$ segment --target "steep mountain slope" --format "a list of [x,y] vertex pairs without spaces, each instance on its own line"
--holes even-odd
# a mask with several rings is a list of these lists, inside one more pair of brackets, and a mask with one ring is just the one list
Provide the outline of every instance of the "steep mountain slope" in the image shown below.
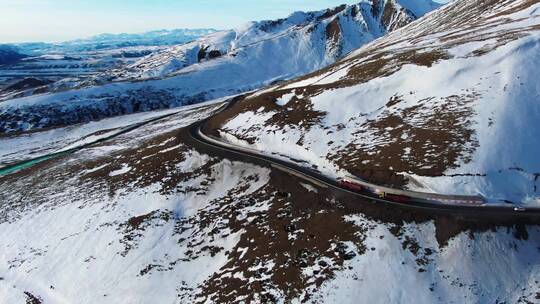
[[250,95],[214,120],[210,130],[232,142],[297,160],[306,161],[332,177],[351,173],[372,182],[433,192],[466,194],[482,194],[492,201],[522,204],[540,204],[540,162],[536,156],[540,154],[540,129],[535,127],[540,119],[540,93],[538,65],[540,61],[540,2],[527,0],[463,0],[454,2],[416,22],[360,49],[332,66],[297,80]]
[[[540,229],[536,226],[514,225],[502,226],[486,225],[482,219],[465,220],[461,217],[439,216],[384,206],[332,191],[264,165],[213,153],[186,136],[185,126],[209,115],[223,105],[214,103],[200,107],[180,108],[176,114],[79,151],[0,178],[0,300],[7,303],[296,303],[513,303],[537,301],[540,290]],[[115,122],[109,118],[108,123],[83,125],[65,133],[67,141],[77,132],[83,137],[100,125],[113,129]],[[40,139],[44,146],[56,146],[58,137],[43,131],[19,140],[30,143]],[[0,137],[0,147],[15,143]],[[143,119],[144,114],[137,114],[129,120]]]
[[81,88],[77,90],[11,100],[0,104],[0,132],[6,132],[62,125],[133,112],[189,104],[255,89],[274,82],[298,76],[315,70],[334,62],[340,57],[366,43],[410,22],[426,11],[437,6],[429,0],[404,1],[400,0],[372,0],[349,6],[343,6],[318,12],[296,13],[284,19],[251,23],[239,29],[215,33],[188,44],[174,47],[142,59],[126,68],[122,67],[118,70],[108,71],[86,81],[51,86],[52,91]]
[[[410,1],[385,0],[381,1],[362,2],[356,5],[344,5],[331,9],[315,12],[297,12],[284,19],[248,23],[244,26],[233,30],[216,33],[189,44],[177,46],[145,58],[124,70],[111,74],[119,79],[144,79],[150,77],[162,77],[174,74],[181,69],[199,62],[224,56],[231,57],[240,57],[232,61],[238,64],[264,65],[268,61],[275,67],[264,71],[279,79],[315,70],[334,62],[338,58],[347,53],[370,41],[402,26],[438,7],[435,3],[426,0]],[[242,57],[248,58],[250,62],[245,63]],[[218,63],[230,65],[231,62]]]
[[[62,128],[0,137],[0,165],[64,149],[167,113],[173,114],[81,150],[0,177],[0,302],[13,303],[306,303],[536,303],[540,298],[540,226],[467,215],[439,215],[434,212],[388,206],[327,188],[252,159],[218,152],[192,139],[185,127],[216,112],[225,105],[219,101],[161,112],[142,113]],[[420,123],[424,132],[447,129],[431,127],[432,104],[437,106],[442,120],[448,120],[452,108],[436,98],[420,103],[429,108],[415,107],[416,95],[426,94],[419,87],[412,94],[406,89],[413,84],[437,93],[433,88],[455,90],[454,86],[475,86],[477,81],[458,78],[481,67],[488,70],[500,61],[487,60],[502,50],[512,58],[523,51],[528,57],[530,49],[521,45],[538,37],[521,28],[514,40],[493,49],[481,48],[484,57],[462,57],[487,44],[494,47],[499,39],[505,39],[505,32],[495,27],[482,27],[493,34],[482,34],[486,41],[456,44],[452,49],[438,41],[443,38],[469,40],[479,33],[470,23],[468,15],[478,18],[479,26],[486,25],[485,18],[502,18],[510,34],[519,28],[513,21],[519,13],[523,24],[536,20],[537,3],[463,0],[444,14],[435,14],[412,25],[417,31],[405,29],[388,40],[382,39],[321,72],[253,94],[213,122],[217,125],[228,124],[220,133],[241,143],[304,159],[332,171],[338,162],[319,156],[321,140],[348,141],[356,145],[371,143],[378,150],[385,139],[391,146],[393,137],[382,136],[393,126],[384,119],[379,133],[364,132],[365,143],[353,136],[346,137],[351,120],[360,120],[376,106],[380,109],[364,127],[379,131],[370,124],[395,108],[395,121],[405,105],[414,107],[398,118],[406,119],[411,140],[427,143],[441,135],[418,137],[421,128],[410,127]],[[498,73],[505,75],[516,68],[531,73],[532,67],[516,63]],[[462,120],[456,118],[444,123],[451,135]],[[357,157],[355,150],[346,152],[330,144],[341,157]],[[455,37],[436,34],[424,36],[435,29],[454,31]],[[522,73],[523,84],[508,85],[508,93],[531,83]],[[387,87],[406,91],[400,99],[385,91]],[[530,100],[516,94],[513,104],[530,104]],[[495,103],[502,93],[493,89],[495,97],[482,104]],[[269,146],[266,133],[275,133],[275,141]],[[310,131],[321,127],[319,142]],[[435,74],[429,71],[448,60]],[[391,78],[405,71],[408,77]],[[484,142],[481,136],[477,135],[480,150]],[[528,107],[531,117],[535,115],[535,107]],[[297,155],[292,150],[310,148]],[[444,77],[451,72],[455,83]],[[469,112],[463,105],[458,112]],[[358,94],[355,90],[370,85]],[[410,38],[418,44],[407,45]],[[266,123],[270,128],[260,132]]]

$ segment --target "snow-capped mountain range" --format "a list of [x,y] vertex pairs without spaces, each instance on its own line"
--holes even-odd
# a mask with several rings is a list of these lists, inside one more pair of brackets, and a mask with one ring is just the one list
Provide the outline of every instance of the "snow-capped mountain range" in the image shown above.
[[276,82],[292,78],[316,70],[334,62],[352,50],[412,21],[428,10],[439,6],[431,1],[386,0],[382,1],[363,1],[356,5],[343,6],[316,12],[297,12],[284,19],[269,21],[254,22],[234,30],[218,32],[184,45],[174,46],[145,57],[134,63],[81,80],[72,78],[59,81],[40,89],[39,92],[48,91],[52,93],[9,100],[0,104],[0,132],[7,132],[62,125],[122,114],[194,103],[255,89]]
[[[219,32],[185,45],[176,46],[144,58],[125,69],[111,75],[120,80],[171,76],[178,72],[185,73],[182,69],[200,62],[224,56],[229,60],[215,65],[229,65],[233,63],[253,66],[260,65],[260,69],[266,68],[263,72],[272,74],[276,80],[282,80],[324,67],[358,47],[408,23],[438,6],[434,3],[425,1],[393,1],[365,1],[355,5],[344,5],[331,9],[314,12],[297,12],[283,19],[252,22],[233,30]],[[271,64],[265,66],[265,61]],[[408,5],[400,5],[404,2]]]

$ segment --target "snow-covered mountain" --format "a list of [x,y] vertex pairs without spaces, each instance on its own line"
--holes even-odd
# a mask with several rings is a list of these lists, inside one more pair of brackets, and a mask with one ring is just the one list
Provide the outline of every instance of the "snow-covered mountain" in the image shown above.
[[429,0],[363,1],[356,5],[344,6],[316,12],[297,12],[284,19],[250,23],[238,29],[214,33],[190,43],[172,47],[141,59],[133,64],[108,71],[84,80],[68,79],[50,85],[49,90],[56,93],[14,99],[0,104],[0,132],[5,132],[62,125],[104,117],[146,110],[189,104],[255,89],[265,85],[302,75],[330,64],[354,49],[410,22],[425,12],[439,6]]
[[[10,304],[29,303],[361,303],[466,303],[536,303],[540,297],[540,228],[537,222],[481,217],[477,214],[441,215],[428,211],[388,206],[332,189],[248,157],[215,151],[191,138],[185,127],[218,111],[225,105],[218,100],[198,105],[115,117],[93,122],[0,137],[0,166],[60,151],[67,153],[4,176],[0,167],[0,300]],[[538,112],[530,97],[538,93],[534,76],[538,1],[462,0],[350,55],[346,59],[317,73],[255,93],[215,121],[230,136],[237,135],[236,144],[248,144],[317,164],[322,171],[329,168],[328,164],[360,164],[362,160],[396,161],[382,146],[399,155],[408,147],[412,167],[418,166],[417,160],[437,152],[442,163],[448,156],[435,144],[447,140],[450,151],[460,151],[456,138],[468,138],[461,128],[477,131],[468,107],[500,105],[500,96],[517,107],[494,112],[485,122],[499,132],[513,116],[528,125]],[[537,130],[530,133],[513,132],[512,143],[498,148],[503,163],[511,146],[519,148],[525,135],[533,143]],[[340,158],[323,160],[320,141],[331,146]],[[493,82],[494,77],[505,77],[506,91],[496,86],[477,87],[477,83]],[[355,144],[348,153],[326,140]],[[478,95],[470,87],[478,89],[481,97],[469,104],[452,103]],[[77,151],[67,152],[70,148],[113,136]],[[478,144],[470,147],[482,149],[487,137],[477,133]],[[270,146],[261,129],[269,126],[264,132],[276,134]],[[430,92],[438,97],[417,102]],[[374,146],[363,157],[363,145]],[[393,138],[404,143],[394,150]],[[529,116],[520,113],[527,104]],[[386,126],[377,126],[376,117]],[[435,160],[426,165],[440,165]],[[478,163],[474,155],[470,163]]]
[[[145,58],[123,70],[111,74],[116,79],[143,79],[151,77],[163,77],[173,75],[184,68],[194,64],[224,56],[234,58],[216,64],[221,68],[234,63],[253,67],[257,64],[277,80],[285,79],[323,67],[362,45],[391,31],[409,23],[413,20],[438,7],[436,3],[424,0],[413,1],[393,0],[365,1],[355,5],[344,5],[326,10],[314,12],[297,12],[283,19],[252,22],[233,30],[219,32],[185,45],[176,46]],[[271,66],[265,65],[265,62],[270,62]]]
[[[512,223],[498,227],[495,219],[442,216],[385,206],[341,194],[267,166],[226,155],[216,154],[186,137],[185,126],[216,111],[222,104],[176,108],[176,114],[79,151],[0,178],[0,301],[11,304],[38,303],[349,303],[505,303],[536,302],[540,289],[540,227]],[[123,126],[147,120],[152,116],[175,113],[170,110],[163,113],[141,113],[75,126],[0,138],[0,147],[11,151],[0,154],[0,163],[22,154],[39,155],[43,149],[61,151],[64,147],[109,135]]]
[[425,191],[453,194],[481,194],[493,202],[540,205],[540,163],[536,156],[540,154],[540,129],[535,127],[540,119],[540,91],[538,66],[540,62],[540,3],[536,1],[514,0],[484,1],[462,0],[450,4],[421,20],[394,32],[354,52],[334,65],[296,80],[254,93],[214,120],[214,131],[230,141],[269,153],[279,153],[286,157],[306,161],[333,177],[349,173],[375,182]]

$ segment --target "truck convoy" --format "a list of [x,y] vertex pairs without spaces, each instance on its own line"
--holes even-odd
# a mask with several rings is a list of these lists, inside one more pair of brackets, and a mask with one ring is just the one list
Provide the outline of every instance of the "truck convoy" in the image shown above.
[[410,191],[390,188],[371,184],[354,177],[348,176],[337,180],[339,186],[353,192],[358,193],[377,198],[400,203],[419,203],[441,204],[465,206],[481,206],[486,204],[486,200],[481,196],[470,196],[448,195]]

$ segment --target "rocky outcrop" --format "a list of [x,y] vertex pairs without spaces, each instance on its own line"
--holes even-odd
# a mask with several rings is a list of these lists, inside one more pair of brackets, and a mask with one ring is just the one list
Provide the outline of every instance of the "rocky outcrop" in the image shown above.
[[210,46],[206,46],[202,45],[198,53],[198,62],[200,62],[204,60],[209,60],[217,58],[223,55],[222,54],[219,50],[214,49],[210,50]]

